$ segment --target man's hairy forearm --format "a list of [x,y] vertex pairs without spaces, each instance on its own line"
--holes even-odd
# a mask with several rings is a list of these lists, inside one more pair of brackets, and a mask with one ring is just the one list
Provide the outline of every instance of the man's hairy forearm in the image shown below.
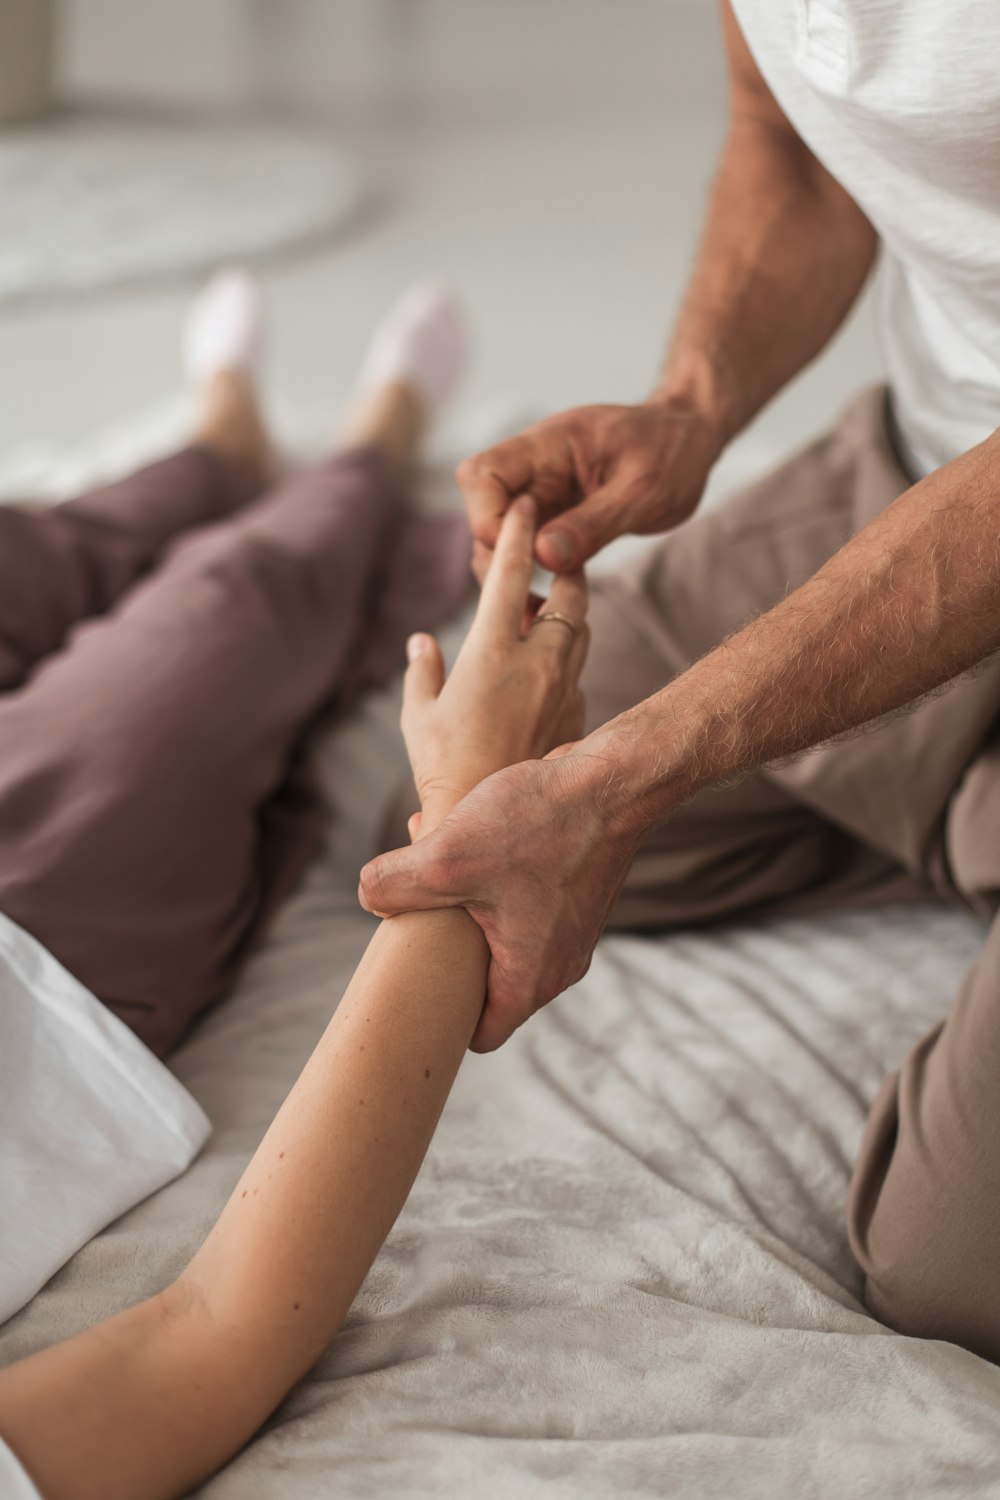
[[606,763],[610,795],[628,817],[649,826],[703,786],[724,781],[847,732],[912,702],[1000,649],[1000,433],[910,489],[842,548],[811,580],[709,653],[657,694],[592,735],[586,745]]
[[691,400],[716,425],[720,447],[826,345],[854,301],[870,269],[877,245],[873,230],[858,207],[799,140],[764,85],[731,16],[725,17],[731,76],[731,118],[728,136],[712,191],[702,240],[656,397],[671,400]]

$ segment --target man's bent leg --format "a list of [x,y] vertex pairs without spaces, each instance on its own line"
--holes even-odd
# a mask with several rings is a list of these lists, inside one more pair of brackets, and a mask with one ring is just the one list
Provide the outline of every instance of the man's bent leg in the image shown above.
[[1000,918],[995,920],[982,955],[964,983],[945,1021],[923,1038],[896,1073],[887,1078],[870,1113],[847,1204],[851,1247],[866,1276],[866,1302],[877,1318],[900,1331],[922,1337],[950,1340],[1000,1363],[1000,1043]]
[[[985,730],[1000,692],[984,680],[924,705],[908,720],[893,721],[868,736],[823,748],[793,765],[761,771],[735,786],[703,792],[646,839],[613,916],[613,925],[650,927],[705,921],[768,906],[791,912],[875,901],[925,899],[936,889],[952,894],[934,835],[947,794]],[[591,613],[592,647],[584,678],[590,728],[606,721],[659,689],[748,618],[770,607],[813,574],[858,530],[908,486],[886,432],[883,392],[873,391],[858,399],[831,433],[722,506],[674,532],[619,574],[595,580]],[[900,777],[901,756],[905,765],[929,768],[924,778]],[[892,807],[891,817],[876,815],[882,802]]]
[[[692,925],[744,915],[763,908],[788,914],[883,901],[926,900],[932,892],[925,882],[905,872],[899,863],[869,848],[800,801],[766,775],[756,774],[728,787],[708,789],[680,808],[666,825],[652,831],[641,846],[609,922],[612,928],[652,929]],[[614,593],[596,584],[591,605],[593,644],[585,684],[589,717],[596,726],[655,690],[671,675],[669,664],[616,608]]]
[[851,1185],[847,1216],[852,1248],[866,1276],[866,1300],[877,1317],[905,1333],[951,1340],[1000,1363],[1000,1056],[1000,848],[1000,722],[954,789],[943,824],[941,856],[964,903],[993,922],[982,954],[964,982],[945,1020],[929,1032],[883,1085],[870,1114]]

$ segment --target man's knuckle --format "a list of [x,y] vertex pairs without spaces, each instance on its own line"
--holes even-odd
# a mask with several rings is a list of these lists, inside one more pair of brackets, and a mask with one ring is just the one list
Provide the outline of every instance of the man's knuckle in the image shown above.
[[446,847],[429,853],[425,861],[423,873],[424,883],[435,892],[443,894],[449,893],[455,885],[459,870],[459,859],[451,849]]

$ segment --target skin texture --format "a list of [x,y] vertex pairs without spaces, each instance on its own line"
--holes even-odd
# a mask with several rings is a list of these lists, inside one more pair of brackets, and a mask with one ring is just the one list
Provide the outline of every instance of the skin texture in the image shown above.
[[[240,1449],[329,1344],[409,1191],[482,1010],[489,953],[480,930],[464,911],[454,910],[402,916],[382,923],[315,1051],[204,1243],[182,1275],[161,1293],[89,1330],[0,1371],[0,1432],[48,1500],[168,1500],[187,1493]],[[447,683],[436,643],[425,635],[412,640],[402,723],[415,778],[426,794],[418,826],[429,836],[478,778],[513,760],[540,754],[580,726],[579,673],[586,650],[586,589],[581,574],[559,579],[547,606],[569,616],[573,629],[552,622],[531,626],[526,618],[535,518],[531,501],[510,510],[472,632]]]
[[[479,785],[420,849],[391,852],[364,868],[359,888],[363,905],[385,912],[463,905],[481,926],[492,950],[487,1005],[472,1045],[488,1051],[584,972],[642,836],[698,790],[836,736],[915,700],[999,646],[1000,438],[995,437],[909,490],[800,589],[650,698],[557,758],[508,768]],[[554,568],[586,556],[622,532],[668,529],[691,513],[712,463],[731,436],[827,342],[859,292],[873,260],[877,242],[867,219],[800,142],[767,90],[727,6],[723,13],[730,72],[731,126],[709,206],[704,236],[661,381],[649,402],[638,408],[587,407],[555,417],[464,465],[459,472],[478,544],[477,571],[485,575],[497,519],[521,487],[538,496],[543,522],[535,553]]]

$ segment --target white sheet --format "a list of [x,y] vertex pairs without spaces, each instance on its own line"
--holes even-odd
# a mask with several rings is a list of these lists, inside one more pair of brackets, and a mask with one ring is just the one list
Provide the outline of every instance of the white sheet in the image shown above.
[[24,930],[0,912],[0,1323],[20,1308],[93,1235],[188,1167],[211,1129],[203,1110],[148,1048]]

